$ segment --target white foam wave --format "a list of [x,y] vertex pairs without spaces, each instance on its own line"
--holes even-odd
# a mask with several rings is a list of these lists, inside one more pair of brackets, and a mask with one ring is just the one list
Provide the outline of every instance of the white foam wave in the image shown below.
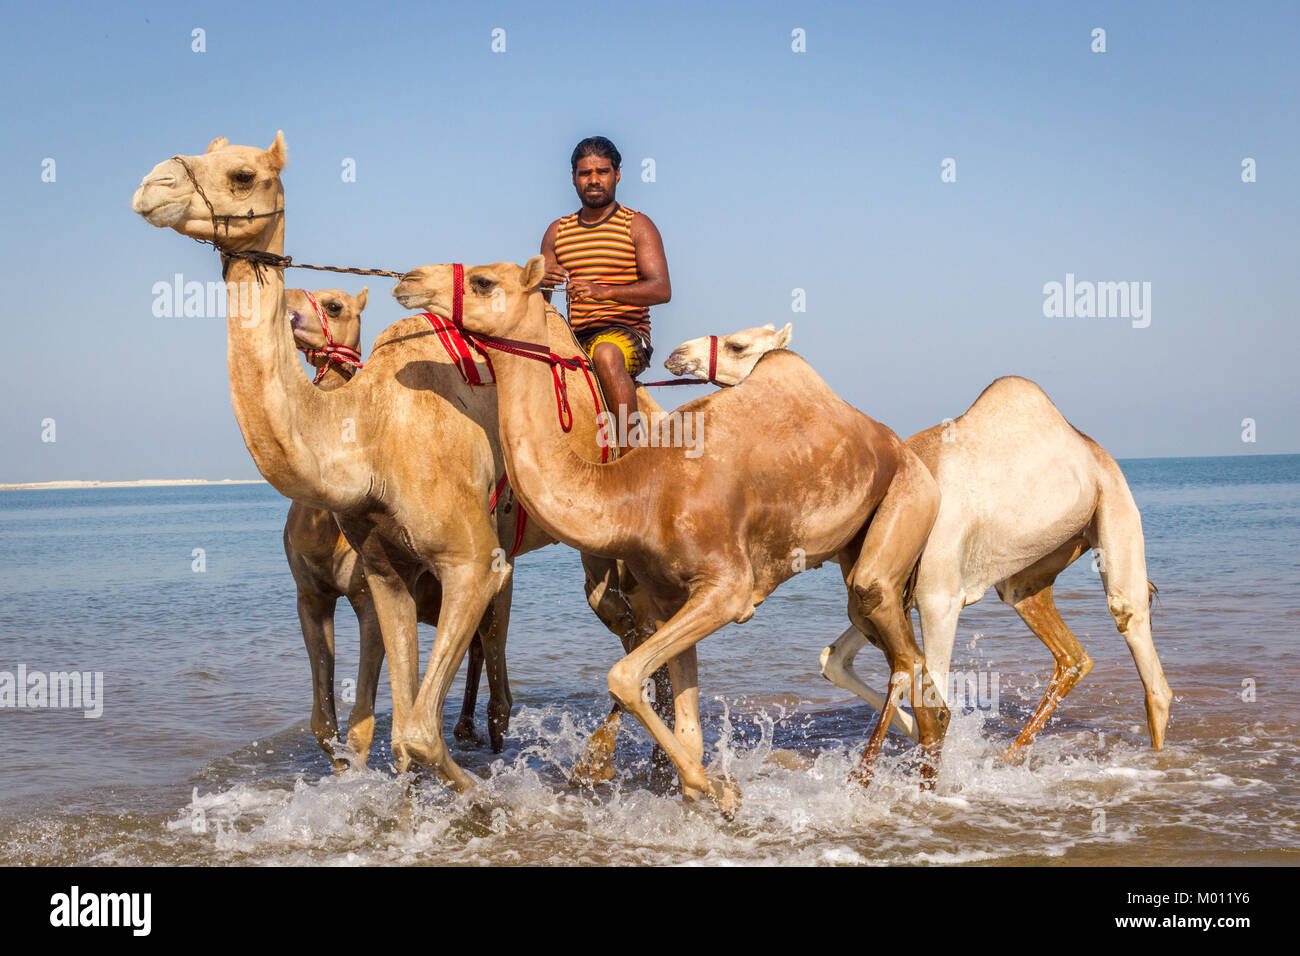
[[600,715],[577,716],[557,706],[522,707],[512,721],[510,749],[480,769],[481,787],[472,795],[456,796],[429,775],[399,776],[374,768],[330,777],[236,784],[194,797],[168,826],[177,839],[205,842],[220,860],[278,863],[398,864],[405,863],[488,864],[828,865],[969,863],[1012,858],[1057,859],[1083,847],[1118,846],[1155,838],[1163,827],[1222,826],[1224,789],[1239,793],[1270,789],[1256,780],[1230,777],[1179,747],[1157,752],[1090,733],[1046,733],[1019,760],[1002,760],[1006,741],[988,737],[979,713],[954,714],[935,791],[920,791],[916,751],[891,735],[869,791],[848,782],[863,741],[835,742],[816,751],[773,746],[787,712],[738,714],[726,707],[705,731],[717,739],[706,756],[711,774],[730,773],[743,791],[742,807],[734,822],[724,821],[711,807],[648,791],[645,757],[642,730],[625,728],[620,743],[620,770],[613,784],[596,792],[570,789],[564,780]]

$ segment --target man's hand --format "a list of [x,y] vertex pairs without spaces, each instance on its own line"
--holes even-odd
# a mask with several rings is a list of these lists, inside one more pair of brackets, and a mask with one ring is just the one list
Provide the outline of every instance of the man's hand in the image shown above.
[[548,263],[548,267],[544,275],[543,286],[549,289],[563,285],[569,280],[569,272],[557,264],[551,267]]
[[570,279],[568,285],[569,297],[575,300],[609,300],[611,291],[610,287],[584,279]]

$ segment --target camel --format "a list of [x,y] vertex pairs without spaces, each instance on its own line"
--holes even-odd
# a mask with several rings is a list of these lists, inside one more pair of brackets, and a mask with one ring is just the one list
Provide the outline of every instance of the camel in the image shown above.
[[[315,388],[303,377],[285,312],[282,268],[275,264],[283,254],[285,225],[284,189],[279,176],[289,158],[282,131],[266,150],[214,140],[204,154],[168,158],[144,177],[131,206],[150,223],[218,246],[228,287],[228,365],[233,409],[246,445],[259,471],[278,492],[303,505],[332,513],[350,545],[360,556],[388,662],[394,707],[392,737],[394,761],[399,773],[417,765],[432,767],[459,791],[475,784],[448,756],[442,729],[446,693],[473,634],[481,635],[490,680],[495,673],[505,691],[489,707],[489,732],[497,750],[510,713],[504,654],[515,556],[555,542],[538,523],[516,524],[514,494],[498,485],[505,469],[497,427],[497,389],[470,386],[440,344],[427,316],[412,316],[394,323],[377,339],[368,362],[346,383],[332,390]],[[567,398],[575,453],[598,462],[602,456],[596,421],[600,401],[594,386],[575,388]],[[418,673],[417,606],[435,599],[419,589],[436,584],[437,637],[423,682]],[[563,318],[551,310],[545,319],[551,348],[571,353],[578,349]],[[473,360],[469,364],[486,380],[488,365]],[[588,568],[589,581],[612,579]]]
[[[614,700],[637,718],[676,766],[686,800],[708,799],[727,817],[735,813],[741,794],[731,778],[711,779],[702,764],[703,742],[699,722],[695,643],[729,622],[744,622],[776,587],[806,565],[837,560],[849,590],[849,618],[879,641],[893,669],[890,697],[854,775],[868,784],[892,711],[908,686],[920,721],[926,785],[932,781],[949,712],[933,690],[905,608],[904,587],[940,506],[937,485],[927,469],[893,432],[840,400],[802,358],[787,350],[768,352],[742,385],[695,400],[670,413],[665,422],[693,422],[704,443],[697,455],[686,441],[649,441],[609,464],[598,465],[575,454],[556,420],[556,381],[567,374],[545,354],[547,337],[547,316],[541,290],[545,262],[539,254],[522,266],[504,262],[482,266],[431,265],[407,273],[392,292],[400,303],[448,318],[486,345],[510,350],[495,352],[499,423],[511,484],[539,526],[582,552],[624,560],[665,623],[609,671],[607,685]],[[640,696],[642,681],[666,662],[672,679],[676,725],[671,731]]]
[[[355,703],[349,721],[348,748],[364,763],[373,739],[374,701],[383,654],[382,640],[358,555],[347,543],[330,512],[293,501],[288,512],[283,538],[286,555],[296,585],[298,614],[312,672],[313,696],[311,727],[316,740],[339,772],[351,765],[337,747],[338,729],[334,690],[334,609],[339,596],[346,597],[356,614],[360,633],[360,650]],[[334,290],[317,290],[309,296],[305,290],[288,290],[285,296],[289,320],[297,346],[317,370],[315,384],[326,390],[338,389],[352,377],[356,366],[333,358],[326,350],[335,343],[353,351],[360,349],[361,313],[368,302],[366,288],[356,297]]]
[[[1069,424],[1037,384],[1019,377],[1003,377],[989,385],[962,417],[912,435],[906,442],[938,480],[943,503],[919,565],[913,596],[919,611],[925,656],[940,693],[947,695],[947,678],[959,613],[993,587],[1055,656],[1054,672],[1036,709],[1004,756],[1011,757],[1032,742],[1060,702],[1092,669],[1092,660],[1062,620],[1053,599],[1055,577],[1085,552],[1093,549],[1110,612],[1127,643],[1144,686],[1149,737],[1154,750],[1163,747],[1172,697],[1151,638],[1149,596],[1141,518],[1119,466],[1101,446]],[[730,386],[743,381],[767,349],[785,347],[767,326],[722,337],[694,339],[677,347],[664,364],[675,374],[704,378],[709,355],[715,355],[713,380]],[[882,708],[885,698],[862,682],[851,666],[866,638],[853,627],[822,652],[822,672],[831,682]],[[917,723],[900,709],[894,726],[916,739]]]
[[[359,557],[347,542],[331,513],[296,501],[290,507],[282,539],[297,592],[297,609],[312,672],[313,690],[312,731],[320,747],[331,758],[335,771],[343,772],[355,763],[364,767],[373,742],[375,696],[383,657],[382,637]],[[348,382],[359,366],[361,316],[369,297],[365,287],[356,297],[337,289],[285,291],[285,300],[296,346],[317,371],[313,384],[330,391]],[[350,717],[346,751],[340,747],[333,681],[335,654],[333,619],[338,597],[346,597],[358,618],[361,651],[356,684],[356,698]],[[474,739],[473,716],[483,656],[481,639],[476,634],[467,679],[467,694],[454,733],[459,739]],[[436,583],[425,576],[417,581],[416,612],[421,623],[436,625],[439,596]],[[500,680],[492,680],[494,695],[509,694]],[[502,699],[489,709],[509,709]]]
[[706,336],[690,340],[676,347],[664,362],[665,367],[674,375],[697,378],[702,381],[722,385],[736,385],[745,378],[759,359],[769,351],[788,348],[792,335],[792,325],[788,323],[779,331],[771,324],[742,330],[727,336]]

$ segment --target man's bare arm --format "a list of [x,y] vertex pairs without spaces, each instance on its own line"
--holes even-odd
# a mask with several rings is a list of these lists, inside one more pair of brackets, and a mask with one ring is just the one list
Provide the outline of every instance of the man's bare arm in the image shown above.
[[[558,232],[560,220],[557,219],[550,224],[543,237],[540,250],[545,259],[545,273],[542,285],[549,287],[563,285],[568,281],[568,273],[559,265],[555,251],[555,243]],[[552,292],[543,292],[544,300],[550,304]]]
[[671,299],[671,285],[661,236],[657,228],[647,215],[639,213],[633,218],[630,229],[636,253],[638,281],[621,285],[610,285],[581,280],[573,280],[569,285],[575,298],[587,298],[618,302],[624,304],[650,306],[666,303]]

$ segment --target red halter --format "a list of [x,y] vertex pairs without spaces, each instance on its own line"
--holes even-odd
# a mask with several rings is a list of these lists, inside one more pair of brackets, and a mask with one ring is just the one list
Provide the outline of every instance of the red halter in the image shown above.
[[350,365],[359,370],[364,367],[360,354],[356,349],[338,344],[333,339],[323,310],[310,291],[300,290],[310,302],[320,322],[325,339],[325,346],[320,349],[312,349],[297,345],[298,350],[303,352],[309,361],[319,357],[324,357],[326,361],[319,367],[313,383],[319,383],[330,362]]

